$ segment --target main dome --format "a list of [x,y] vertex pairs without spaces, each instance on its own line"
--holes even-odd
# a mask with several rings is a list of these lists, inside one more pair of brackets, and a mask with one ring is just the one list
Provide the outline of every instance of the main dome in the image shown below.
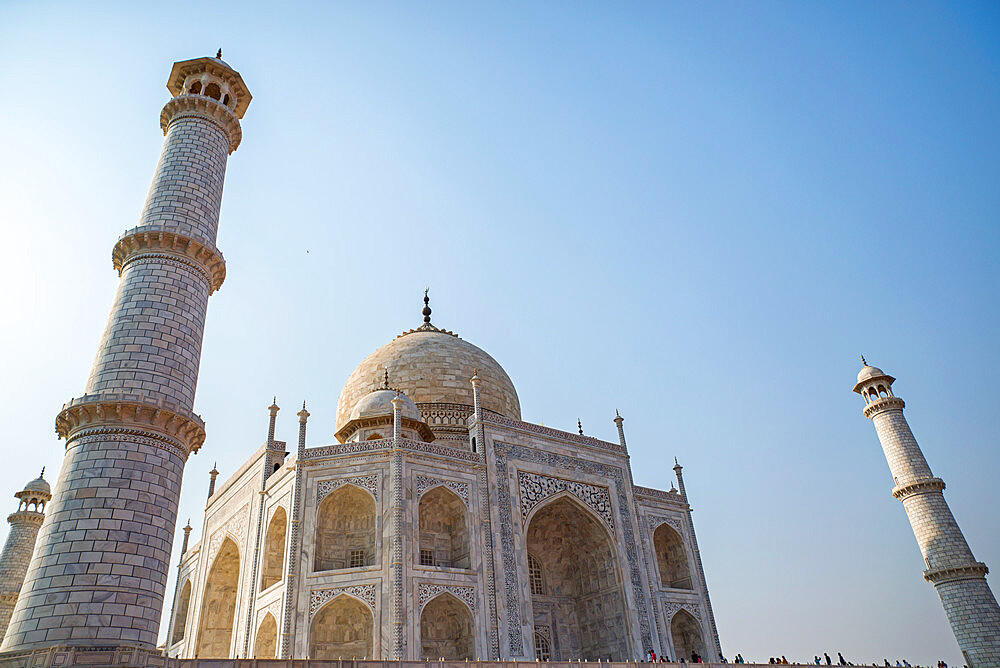
[[503,368],[485,351],[451,333],[426,324],[420,328],[403,334],[366,357],[350,375],[340,394],[337,411],[337,430],[348,422],[355,404],[363,397],[382,386],[384,376],[387,371],[391,385],[403,392],[417,404],[455,404],[473,407],[473,390],[470,380],[477,369],[480,380],[480,397],[483,408],[517,420],[521,419],[519,401],[513,384]]

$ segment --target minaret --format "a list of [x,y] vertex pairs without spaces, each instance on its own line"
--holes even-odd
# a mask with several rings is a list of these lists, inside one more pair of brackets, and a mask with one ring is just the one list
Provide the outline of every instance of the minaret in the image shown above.
[[976,560],[943,496],[945,482],[933,475],[903,415],[904,401],[893,394],[892,383],[896,380],[876,367],[869,366],[862,357],[863,365],[853,389],[867,401],[862,413],[873,421],[895,484],[891,494],[902,502],[926,564],[924,578],[935,586],[966,662],[970,668],[1000,667],[1000,608],[985,578],[988,571],[986,565]]
[[405,600],[403,570],[403,531],[404,501],[403,478],[403,455],[400,442],[401,438],[401,412],[404,402],[396,391],[396,397],[391,401],[393,408],[393,450],[390,462],[391,494],[392,501],[390,574],[391,608],[391,631],[389,660],[404,660],[404,635],[405,613],[404,604]]
[[217,462],[213,465],[213,469],[209,472],[210,478],[210,482],[207,496],[207,500],[210,501],[212,496],[214,495],[217,479],[219,472],[217,469]]
[[18,510],[7,517],[11,527],[3,551],[0,555],[0,640],[4,637],[23,583],[34,550],[36,539],[44,518],[45,505],[52,497],[49,484],[43,479],[44,467],[40,476],[27,484],[23,490],[13,495],[19,500]]
[[111,260],[120,277],[117,295],[83,396],[66,404],[56,419],[56,432],[67,441],[64,466],[2,649],[22,651],[56,645],[125,646],[155,650],[185,462],[205,441],[204,423],[193,411],[208,299],[225,278],[225,261],[215,246],[227,159],[242,141],[240,122],[252,98],[238,72],[221,60],[221,52],[216,58],[206,57],[174,63],[166,86],[172,95],[159,116],[165,141],[138,226],[125,232],[114,246]]

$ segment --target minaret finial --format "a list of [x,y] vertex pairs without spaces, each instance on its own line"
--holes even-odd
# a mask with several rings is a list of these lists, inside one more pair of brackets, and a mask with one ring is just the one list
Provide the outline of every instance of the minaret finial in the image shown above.
[[42,478],[44,475],[45,469],[44,465],[41,470],[40,476],[38,477]]
[[578,417],[578,431],[580,435],[583,435],[584,433],[582,427],[582,423],[580,419]]
[[864,366],[866,366],[868,365],[863,355],[861,355],[861,360]]
[[423,300],[424,302],[424,307],[422,310],[422,312],[424,323],[429,325],[431,321],[430,317],[432,312],[431,308],[429,306],[429,298],[428,294],[429,290],[429,287],[425,287],[425,292]]
[[222,50],[223,49],[219,48],[216,57],[217,59],[221,59],[222,57]]

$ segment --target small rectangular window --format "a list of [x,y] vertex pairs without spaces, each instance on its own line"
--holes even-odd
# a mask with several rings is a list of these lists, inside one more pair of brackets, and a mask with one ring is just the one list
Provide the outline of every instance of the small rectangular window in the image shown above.
[[360,567],[365,565],[365,550],[350,550],[350,567]]
[[434,566],[433,550],[427,549],[420,549],[420,565],[429,566]]

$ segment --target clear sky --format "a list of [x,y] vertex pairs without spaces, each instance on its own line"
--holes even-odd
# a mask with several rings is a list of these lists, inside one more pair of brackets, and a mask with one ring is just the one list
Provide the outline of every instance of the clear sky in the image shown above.
[[298,403],[309,401],[311,446],[332,442],[339,389],[360,359],[401,331],[419,325],[423,287],[430,285],[435,322],[487,350],[504,366],[517,387],[526,420],[615,438],[614,410],[623,413],[636,483],[669,489],[674,455],[683,465],[724,652],[759,659],[782,653],[793,661],[840,650],[852,661],[962,662],[936,594],[921,576],[923,564],[874,432],[852,387],[862,354],[895,377],[912,427],[978,559],[1000,571],[998,403],[1000,304],[1000,9],[992,3],[657,2],[351,3],[7,3],[0,4],[0,219],[3,241],[0,367],[7,461],[0,471],[0,505],[45,465],[52,481],[63,457],[52,423],[62,403],[82,393],[118,282],[109,255],[116,236],[136,223],[163,142],[158,122],[171,62],[223,51],[255,95],[243,124],[244,142],[230,160],[219,239],[229,269],[225,287],[211,299],[196,409],[208,422],[208,442],[187,464],[179,518],[201,530],[208,471],[216,460],[224,478],[266,439],[267,405],[279,396],[278,437],[294,443]]

